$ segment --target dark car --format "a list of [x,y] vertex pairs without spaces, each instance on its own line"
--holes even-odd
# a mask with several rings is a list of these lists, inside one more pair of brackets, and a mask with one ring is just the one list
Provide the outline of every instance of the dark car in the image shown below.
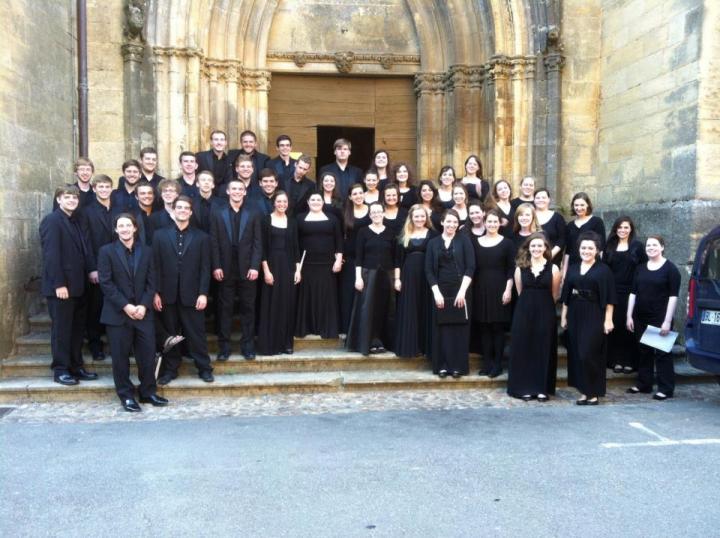
[[720,225],[703,238],[698,247],[689,284],[688,305],[688,313],[685,334],[687,355],[690,363],[697,368],[720,376]]

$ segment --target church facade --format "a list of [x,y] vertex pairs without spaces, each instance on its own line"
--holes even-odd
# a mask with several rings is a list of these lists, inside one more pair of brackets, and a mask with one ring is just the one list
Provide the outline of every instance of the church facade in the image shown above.
[[[291,135],[295,149],[319,159],[322,129],[330,126],[364,130],[372,148],[389,150],[392,158],[415,163],[420,178],[435,178],[442,165],[450,164],[460,171],[467,155],[479,155],[487,179],[508,179],[516,188],[523,176],[532,175],[550,190],[558,207],[566,209],[574,192],[586,191],[608,224],[619,214],[632,214],[642,233],[661,233],[669,239],[668,256],[682,267],[693,257],[695,241],[720,219],[720,5],[707,0],[380,0],[87,0],[88,124],[89,155],[99,172],[118,178],[120,164],[146,146],[157,147],[162,175],[177,176],[179,152],[207,150],[212,129],[226,130],[232,148],[245,128],[257,132],[260,149],[273,155],[276,135]],[[37,299],[36,283],[40,265],[37,224],[50,207],[53,187],[71,180],[72,162],[78,153],[76,1],[13,2],[2,24],[8,53],[3,59],[0,153],[3,258],[0,262],[0,358],[11,352],[14,338],[26,331],[27,315]]]

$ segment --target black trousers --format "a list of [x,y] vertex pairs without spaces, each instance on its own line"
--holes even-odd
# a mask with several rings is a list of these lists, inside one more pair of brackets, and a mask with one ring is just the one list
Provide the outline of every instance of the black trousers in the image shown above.
[[88,342],[88,346],[94,358],[103,351],[103,343],[100,336],[105,333],[104,325],[99,322],[103,304],[103,296],[99,285],[87,282],[84,296],[87,306],[86,313],[85,332]]
[[[206,371],[212,371],[208,350],[205,325],[205,312],[197,310],[193,307],[184,306],[179,304],[171,304],[163,303],[163,308],[161,312],[156,313],[156,324],[160,324],[167,334],[184,336],[188,355],[192,358],[199,372]],[[182,361],[180,346],[176,346],[163,356],[162,372],[176,375]]]
[[52,321],[51,334],[51,346],[52,360],[51,367],[55,375],[72,374],[84,366],[82,354],[82,349],[86,312],[86,305],[83,297],[71,297],[67,299],[59,299],[55,297],[47,297],[48,310]]
[[152,320],[132,320],[128,319],[122,326],[106,326],[112,359],[112,369],[116,392],[121,401],[135,397],[135,388],[130,378],[129,355],[133,349],[140,382],[139,393],[141,397],[148,397],[156,394],[157,389],[154,372],[155,368],[155,346],[154,325]]
[[658,391],[672,397],[675,387],[674,361],[672,355],[643,344],[638,344],[638,350],[639,354],[638,367],[637,387],[642,391],[651,391],[655,381],[657,379]]
[[218,309],[219,319],[217,324],[218,328],[218,342],[220,351],[229,350],[234,306],[236,293],[238,297],[239,316],[242,334],[241,345],[243,350],[253,346],[255,330],[256,281],[252,281],[235,277],[226,279],[219,283],[218,290]]

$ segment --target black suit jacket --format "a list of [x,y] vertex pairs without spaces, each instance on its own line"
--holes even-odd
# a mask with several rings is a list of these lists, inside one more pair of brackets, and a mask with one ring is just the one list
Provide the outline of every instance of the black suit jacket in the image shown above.
[[[465,233],[456,233],[451,242],[451,246],[453,249],[453,255],[458,273],[458,282],[461,282],[463,276],[473,277],[476,265],[475,254],[470,238]],[[425,267],[426,279],[431,287],[438,284],[439,260],[440,252],[444,245],[443,237],[439,235],[428,242],[425,261]]]
[[96,269],[95,260],[85,228],[77,217],[72,220],[59,208],[42,219],[39,229],[43,258],[43,268],[41,288],[44,296],[49,297],[55,297],[57,287],[67,287],[70,298],[83,296],[88,273]]
[[[241,210],[240,231],[240,239],[238,249],[238,256],[239,278],[244,279],[249,269],[259,270],[262,253],[262,235],[259,215],[250,206],[246,200]],[[222,269],[226,279],[231,277],[232,263],[232,229],[231,208],[229,204],[211,213],[210,222],[210,235],[212,270]]]
[[220,190],[220,186],[225,184],[234,176],[233,161],[232,156],[227,152],[222,162],[216,158],[212,149],[209,150],[196,153],[195,157],[198,164],[197,172],[208,171],[212,172],[215,177],[216,192]]
[[99,281],[104,298],[103,307],[100,320],[102,324],[117,326],[122,325],[131,319],[122,309],[129,304],[144,305],[147,311],[143,321],[152,321],[153,315],[153,308],[152,303],[155,291],[155,277],[152,253],[152,249],[136,240],[134,245],[135,251],[133,273],[132,277],[129,268],[124,246],[119,239],[112,243],[104,246],[100,250],[98,264]]
[[288,215],[297,215],[308,211],[307,201],[310,196],[316,189],[316,183],[309,178],[305,176],[298,184],[292,176],[286,187],[286,192],[288,196],[289,203],[288,208]]
[[289,163],[287,166],[280,156],[278,156],[267,161],[267,167],[270,168],[276,172],[279,186],[284,190],[287,184],[292,178],[294,174],[296,161],[295,159],[290,158]]
[[324,173],[329,172],[333,173],[337,179],[337,186],[343,201],[348,197],[350,188],[356,183],[363,184],[363,171],[359,168],[348,163],[344,171],[340,169],[336,161],[322,167],[317,177],[321,178]]
[[90,244],[94,255],[96,259],[102,246],[112,242],[114,236],[112,211],[104,206],[96,199],[81,212],[81,221],[90,240]]
[[176,225],[157,230],[153,239],[154,264],[157,283],[157,292],[165,304],[179,304],[189,307],[194,307],[199,295],[208,295],[210,279],[210,247],[208,235],[199,229],[190,226],[185,230],[183,247],[181,256],[176,250]]
[[200,197],[193,201],[193,215],[192,219],[197,226],[200,229],[208,234],[210,233],[210,217],[212,212],[218,209],[225,207],[228,204],[227,199],[218,198],[220,197],[213,195],[206,199]]

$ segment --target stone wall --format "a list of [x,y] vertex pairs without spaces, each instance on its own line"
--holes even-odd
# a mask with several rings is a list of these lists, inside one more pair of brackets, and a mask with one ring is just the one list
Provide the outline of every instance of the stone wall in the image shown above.
[[39,221],[51,208],[51,193],[55,187],[71,179],[75,148],[74,111],[76,107],[76,88],[74,62],[75,47],[73,2],[67,0],[52,2],[11,2],[0,24],[0,32],[3,36],[2,73],[0,80],[0,175],[3,179],[0,185],[0,245],[3,255],[0,259],[0,357],[5,357],[11,351],[14,337],[27,331],[27,316],[37,295],[41,263],[38,232]]

